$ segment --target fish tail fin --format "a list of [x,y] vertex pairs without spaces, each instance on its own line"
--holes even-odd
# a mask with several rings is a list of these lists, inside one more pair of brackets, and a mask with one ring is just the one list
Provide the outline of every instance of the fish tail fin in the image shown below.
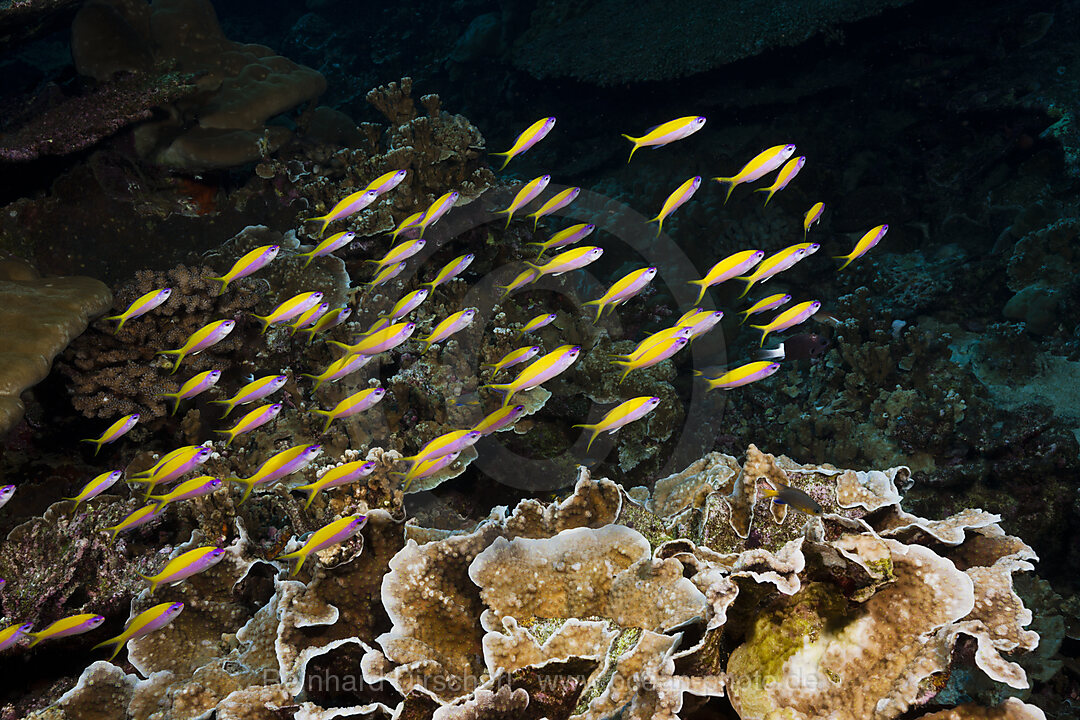
[[40,633],[32,632],[28,632],[23,634],[33,638],[33,640],[27,647],[27,649],[32,648],[36,645],[41,642],[43,638]]
[[115,316],[105,317],[105,321],[119,320],[118,324],[114,330],[114,335],[119,333],[129,318],[122,315]]
[[733,177],[714,177],[713,179],[718,182],[728,185],[727,192],[724,201],[725,206],[731,196],[736,185],[735,178]]
[[[155,514],[159,512],[164,508],[168,501],[162,500],[157,501],[156,506],[153,512]],[[149,496],[145,499],[151,499]]]
[[326,228],[332,221],[327,214],[323,216],[320,216],[300,219],[300,223],[317,222],[323,222],[317,237],[321,238]]
[[785,359],[786,355],[783,342],[777,348],[769,349],[760,349],[756,354],[756,358],[763,360],[767,359],[772,360],[781,360]]
[[229,447],[234,439],[239,433],[236,431],[231,429],[229,430],[217,430],[213,432],[226,436],[227,436],[226,447]]
[[95,446],[94,456],[96,456],[100,450],[102,444],[102,440],[92,438],[88,438],[80,440],[80,442],[86,442],[94,444]]
[[221,287],[219,289],[217,294],[218,296],[223,295],[231,280],[223,276],[219,277],[214,277],[208,276],[203,278],[204,280],[221,283]]
[[314,409],[312,412],[315,414],[325,417],[326,419],[321,433],[324,435],[327,431],[334,418],[332,411],[328,411],[319,409]]
[[633,143],[633,146],[628,157],[627,164],[631,161],[634,154],[639,147],[638,142],[639,138],[632,137],[626,134],[622,134],[620,135]]
[[508,150],[507,152],[503,152],[489,153],[493,156],[505,158],[503,163],[498,169],[498,171],[502,171],[508,164],[512,157]]
[[170,371],[170,375],[174,374],[177,370],[180,364],[186,355],[182,348],[173,350],[159,351],[159,354],[168,356],[172,355],[176,355],[176,358]]
[[533,232],[534,230],[534,233],[538,226],[538,224],[540,217],[535,213],[528,216],[526,217],[532,217],[533,219]]
[[[539,276],[541,273],[541,267],[531,262],[525,261],[524,264],[532,270]],[[534,279],[529,282],[535,282],[535,277]]]
[[762,348],[765,340],[770,332],[767,326],[760,326],[752,325],[751,328],[762,330],[762,335],[761,340],[759,344],[759,348]]
[[582,304],[586,306],[595,305],[597,309],[596,316],[594,320],[594,324],[598,323],[606,307],[602,300],[598,300],[588,301]]
[[224,406],[224,411],[220,418],[226,418],[231,412],[235,406],[231,400],[213,400],[209,402],[212,404],[219,404]]
[[763,207],[767,207],[772,198],[775,194],[776,190],[769,188],[760,188],[754,190],[755,193],[762,192],[768,193],[765,200]]
[[843,270],[845,268],[855,259],[853,255],[843,255],[841,256],[834,256],[833,259],[841,260],[845,260],[837,269],[837,271]]
[[261,333],[265,335],[271,325],[270,316],[260,316],[256,314],[252,313],[252,317],[260,322],[261,328]]
[[590,449],[593,442],[600,433],[601,431],[596,424],[576,424],[571,426],[574,428],[582,428],[591,431],[591,436],[587,444],[586,451],[587,453]]
[[752,276],[745,276],[734,278],[744,282],[745,286],[743,290],[738,297],[742,298],[746,296],[756,281]]
[[692,304],[696,306],[701,302],[705,295],[709,286],[708,285],[705,280],[700,280],[698,281],[689,281],[690,284],[699,286],[699,294],[696,299]]
[[274,559],[283,560],[297,560],[290,572],[290,577],[297,575],[306,560],[307,554],[303,549],[289,553],[279,555]]
[[239,505],[244,503],[250,496],[255,486],[255,481],[249,478],[248,479],[238,478],[228,478],[227,482],[237,483],[244,486],[244,492],[240,500],[237,504]]
[[125,643],[125,639],[123,635],[108,639],[97,644],[92,647],[91,650],[95,650],[106,646],[115,645],[115,647],[109,658],[110,661],[116,657]]
[[308,497],[306,502],[303,509],[307,510],[313,502],[314,498],[317,494],[316,484],[314,483],[298,486],[293,489],[296,490],[307,493]]
[[632,361],[628,360],[618,359],[614,359],[611,363],[626,368],[620,378],[619,383],[620,385],[629,373],[633,369],[632,365]]

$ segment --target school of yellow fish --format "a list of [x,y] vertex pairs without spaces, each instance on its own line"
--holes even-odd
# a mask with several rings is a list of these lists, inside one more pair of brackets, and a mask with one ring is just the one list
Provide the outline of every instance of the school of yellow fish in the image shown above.
[[[525,409],[510,404],[516,394],[538,387],[573,366],[583,348],[565,344],[545,353],[540,345],[523,345],[491,365],[491,381],[485,387],[503,394],[503,404],[473,427],[455,430],[434,438],[402,461],[408,466],[400,475],[406,492],[414,481],[439,473],[481,437],[511,426]],[[111,528],[112,538],[159,517],[169,504],[217,492],[229,482],[243,486],[243,503],[258,486],[267,486],[300,471],[321,452],[318,444],[300,444],[267,458],[251,477],[223,479],[200,475],[179,483],[168,493],[154,494],[155,489],[195,472],[213,455],[209,444],[178,447],[146,471],[129,475],[125,482],[144,486],[147,504]],[[352,344],[332,342],[345,353],[320,373],[308,375],[316,388],[359,370],[374,357],[408,341],[417,326],[406,319],[440,285],[461,274],[474,259],[471,253],[453,259],[418,289],[403,296]],[[803,215],[803,240],[768,256],[759,249],[740,250],[715,263],[695,285],[699,289],[696,306],[711,288],[734,278],[746,283],[741,296],[819,250],[805,237],[825,211],[820,201]],[[502,299],[546,275],[556,276],[588,266],[604,253],[599,246],[575,245],[593,232],[595,224],[575,224],[552,234],[531,263],[505,287]],[[620,383],[633,371],[655,365],[675,355],[693,339],[718,326],[725,313],[694,306],[672,325],[641,340],[631,353],[611,359],[624,369]],[[391,242],[407,237],[376,260],[369,288],[385,284],[405,270],[408,260],[425,248],[425,232],[454,207],[459,193],[451,191],[403,220],[390,234]],[[294,295],[265,316],[255,316],[264,330],[287,323],[291,334],[306,333],[307,341],[348,319],[351,307],[331,308],[318,290]],[[756,191],[766,193],[765,205],[794,179],[806,161],[788,143],[763,150],[733,176],[713,178],[727,188],[726,203],[737,185],[752,183],[776,171],[772,184]],[[36,632],[32,623],[14,623],[0,630],[0,652],[30,637],[30,644],[92,631],[104,622],[104,616],[88,613],[63,618]],[[363,210],[407,178],[405,169],[386,173],[340,201],[325,215],[304,220],[321,223],[319,238],[331,224]],[[208,569],[223,558],[225,549],[206,545],[172,558],[157,575],[145,576],[151,592]],[[709,389],[735,389],[766,378],[778,371],[784,354],[783,346],[762,352],[762,358],[705,378]],[[309,554],[348,539],[363,527],[365,517],[353,514],[334,521],[312,534],[298,550],[278,557],[296,561],[290,574],[297,574]],[[113,658],[128,641],[164,627],[183,610],[183,603],[163,602],[130,619],[122,633],[94,647],[113,647]],[[624,400],[595,423],[574,425],[590,432],[586,452],[600,433],[613,433],[657,408],[660,398],[644,396]],[[595,320],[643,291],[658,273],[657,267],[642,267],[619,279],[599,298],[583,303],[596,309]],[[640,147],[660,147],[686,138],[704,127],[705,117],[688,116],[660,124],[639,137],[624,135],[633,144],[628,163]],[[222,341],[235,327],[235,320],[217,320],[194,332],[180,348],[159,351],[174,360],[170,371],[175,374],[186,357]],[[314,482],[296,488],[308,494],[305,510],[321,491],[361,480],[375,469],[375,462],[356,461],[335,467]],[[287,375],[269,375],[251,380],[230,399],[212,401],[224,407],[223,419],[236,407],[261,401],[285,386]],[[337,419],[366,411],[384,398],[387,391],[376,386],[355,392],[331,409],[313,411],[325,418],[323,433]],[[761,340],[805,322],[821,308],[819,300],[804,300],[778,312],[768,323],[750,326],[761,331]],[[279,256],[280,246],[263,246],[247,253],[216,281],[224,294],[232,282],[255,273]],[[221,431],[227,448],[236,437],[270,423],[283,409],[280,403],[264,403],[244,414],[230,429]],[[439,322],[423,341],[425,350],[471,325],[477,311],[466,307]],[[555,118],[548,116],[528,127],[505,153],[503,167],[542,140],[555,126]],[[146,293],[113,319],[117,330],[170,300],[171,288]],[[525,184],[498,216],[505,215],[507,227],[519,212],[543,194],[552,178],[545,174]],[[702,178],[694,176],[672,191],[655,218],[658,236],[666,220],[699,190]],[[187,380],[176,393],[166,393],[174,408],[216,385],[221,371],[209,370]],[[123,470],[110,470],[92,479],[73,500],[77,509],[124,478]],[[540,220],[572,203],[581,189],[572,187],[555,194],[528,216],[535,230]],[[866,231],[849,254],[837,256],[843,269],[878,244],[889,228],[883,224]],[[123,437],[140,420],[137,413],[118,419],[97,438],[87,439],[96,450]],[[320,241],[314,249],[299,254],[306,262],[348,246],[355,234],[342,231]],[[790,294],[778,293],[761,298],[742,311],[743,323],[756,314],[777,310],[793,300]],[[543,313],[527,321],[515,336],[519,339],[555,321],[555,313]],[[501,384],[493,381],[505,368],[528,363],[512,380]],[[770,497],[802,509],[798,498],[787,498],[775,492]],[[12,496],[14,486],[0,487],[0,507]],[[542,262],[546,252],[575,244]]]

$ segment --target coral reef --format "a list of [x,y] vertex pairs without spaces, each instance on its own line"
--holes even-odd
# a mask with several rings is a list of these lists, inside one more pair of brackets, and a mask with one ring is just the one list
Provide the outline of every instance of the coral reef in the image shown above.
[[90,320],[104,312],[112,301],[112,296],[105,284],[87,277],[42,278],[30,265],[11,259],[0,261],[0,334],[5,340],[0,356],[0,436],[10,429],[22,418],[24,407],[19,394],[46,378],[54,357],[85,330]]
[[152,4],[106,0],[95,0],[82,6],[72,27],[72,51],[78,73],[105,84],[121,72],[149,72],[154,67],[169,66],[196,77],[196,91],[162,98],[161,106],[170,108],[169,118],[141,124],[135,131],[135,145],[140,155],[170,167],[195,170],[238,166],[267,156],[289,139],[290,133],[285,127],[266,125],[270,119],[318,97],[325,90],[325,80],[317,72],[274,54],[268,47],[229,41],[221,30],[209,0],[173,0]]

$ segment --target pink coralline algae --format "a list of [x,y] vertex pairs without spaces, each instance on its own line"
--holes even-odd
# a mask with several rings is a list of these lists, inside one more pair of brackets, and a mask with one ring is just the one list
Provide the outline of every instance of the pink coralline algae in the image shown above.
[[[150,118],[155,109],[194,92],[193,76],[185,73],[164,72],[160,74],[132,73],[89,90],[85,94],[68,97],[57,97],[58,91],[55,87],[29,101],[24,111],[30,118],[18,129],[0,134],[0,159],[16,162],[30,161],[42,156],[70,154],[89,147],[135,122]],[[37,106],[48,105],[43,111]]]

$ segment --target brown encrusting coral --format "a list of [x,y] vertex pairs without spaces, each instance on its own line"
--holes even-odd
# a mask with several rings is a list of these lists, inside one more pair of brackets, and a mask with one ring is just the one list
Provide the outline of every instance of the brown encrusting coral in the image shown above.
[[[908,469],[862,472],[798,463],[750,448],[744,463],[720,454],[702,460],[707,466],[659,483],[669,490],[642,505],[614,482],[592,479],[584,468],[571,494],[559,503],[525,499],[512,512],[500,508],[471,532],[449,533],[402,523],[384,510],[372,510],[358,540],[313,557],[308,583],[266,575],[284,562],[256,559],[242,520],[224,563],[178,587],[158,593],[154,600],[181,599],[193,609],[171,625],[129,645],[129,658],[141,676],[124,675],[105,662],[93,663],[47,717],[74,718],[87,703],[117,708],[116,718],[137,717],[149,706],[179,720],[216,710],[221,717],[257,717],[287,709],[322,718],[349,711],[387,719],[421,703],[434,718],[501,717],[507,712],[554,706],[553,687],[576,700],[557,717],[596,720],[618,713],[633,719],[678,718],[709,698],[728,697],[739,718],[852,719],[997,717],[1036,720],[1044,717],[1036,707],[1014,699],[995,709],[974,705],[941,710],[934,698],[950,677],[979,673],[1022,691],[1029,683],[1017,661],[1038,644],[1030,612],[1013,589],[1013,576],[1030,570],[1034,554],[1023,542],[1000,531],[996,516],[974,509],[934,521],[902,511],[896,482]],[[752,490],[761,479],[789,484],[821,500],[824,513],[814,517],[758,499]],[[980,650],[972,657],[953,652],[962,636],[973,637]],[[136,609],[152,602],[140,592]]]

